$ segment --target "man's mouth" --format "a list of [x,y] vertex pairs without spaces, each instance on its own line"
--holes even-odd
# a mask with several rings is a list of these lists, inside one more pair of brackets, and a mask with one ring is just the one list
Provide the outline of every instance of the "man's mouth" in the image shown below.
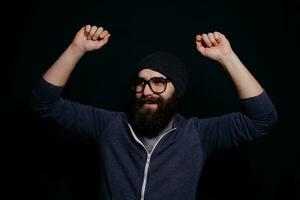
[[158,108],[159,104],[160,104],[160,100],[155,98],[147,98],[143,99],[140,99],[138,102],[139,106],[146,108],[150,108],[154,109]]
[[143,105],[143,107],[150,108],[157,108],[158,106],[158,104],[153,102],[145,102]]

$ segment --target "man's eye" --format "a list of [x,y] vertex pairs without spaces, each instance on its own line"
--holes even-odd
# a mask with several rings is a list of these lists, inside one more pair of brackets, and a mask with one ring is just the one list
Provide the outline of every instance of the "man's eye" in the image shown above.
[[140,85],[144,84],[144,80],[143,79],[139,79],[137,80],[136,81],[136,85]]
[[164,84],[165,80],[164,82],[164,79],[152,79],[152,83],[157,84]]

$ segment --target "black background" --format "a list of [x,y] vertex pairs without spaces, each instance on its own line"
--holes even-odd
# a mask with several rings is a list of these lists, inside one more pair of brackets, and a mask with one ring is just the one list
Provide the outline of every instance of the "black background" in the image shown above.
[[189,87],[184,100],[182,114],[186,116],[209,117],[239,110],[237,94],[231,82],[218,63],[205,58],[196,51],[194,38],[197,33],[219,31],[225,34],[235,52],[268,93],[277,109],[279,120],[267,136],[233,149],[221,151],[209,159],[204,169],[202,178],[199,184],[199,196],[203,199],[299,199],[300,179],[299,151],[298,106],[298,78],[300,37],[297,28],[299,24],[299,4],[296,0],[238,1],[127,1],[32,1],[21,2],[6,2],[1,15],[1,57],[2,62],[1,85],[1,110],[3,154],[2,164],[3,180],[9,199],[19,198],[34,199],[98,199],[98,190],[99,166],[95,147],[90,142],[75,138],[54,125],[38,119],[31,111],[28,105],[28,98],[32,89],[43,73],[53,63],[69,44],[78,30],[86,24],[104,26],[112,35],[108,44],[103,48],[85,55],[73,73],[62,96],[82,103],[113,110],[123,110],[127,104],[130,85],[129,81],[135,65],[142,56],[157,50],[167,50],[177,55],[185,62],[190,73]]

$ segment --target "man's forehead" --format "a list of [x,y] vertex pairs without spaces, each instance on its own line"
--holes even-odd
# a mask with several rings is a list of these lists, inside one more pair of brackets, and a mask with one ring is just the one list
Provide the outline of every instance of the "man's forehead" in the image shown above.
[[149,68],[144,68],[146,69],[141,69],[143,70],[139,71],[138,76],[139,77],[146,79],[148,79],[154,77],[159,77],[166,78],[166,76],[162,74],[157,71],[153,70]]

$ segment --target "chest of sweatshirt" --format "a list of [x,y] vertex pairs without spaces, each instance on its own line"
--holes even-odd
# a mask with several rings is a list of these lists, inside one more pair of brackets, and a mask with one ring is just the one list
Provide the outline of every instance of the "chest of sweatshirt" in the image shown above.
[[[99,137],[99,147],[103,154],[108,153],[105,151],[109,150],[116,154],[130,154],[138,155],[142,159],[146,159],[149,152],[147,152],[144,146],[138,141],[139,139],[131,128],[126,119],[126,115],[122,113],[114,119],[103,131]],[[157,142],[151,153],[151,158],[156,158],[165,157],[164,154],[169,151],[177,154],[173,156],[173,158],[181,152],[185,152],[191,150],[196,150],[198,154],[203,153],[202,157],[206,156],[205,155],[205,150],[200,137],[201,133],[196,130],[192,123],[187,120],[183,119],[178,115],[175,124],[177,125],[172,129],[159,140]],[[178,152],[176,151],[178,148]]]
[[[182,195],[187,196],[196,191],[196,186],[200,176],[206,157],[205,151],[198,134],[192,125],[187,124],[184,126],[178,126],[160,139],[153,149],[150,156],[141,144],[137,142],[132,134],[129,126],[124,118],[120,117],[115,119],[103,132],[99,142],[99,146],[107,179],[107,183],[112,190],[118,188],[117,191],[112,191],[113,194],[127,193],[133,195],[140,195],[142,186],[145,181],[145,169],[148,164],[146,176],[147,176],[145,191],[145,195],[154,194],[164,195],[174,194],[181,189],[187,188],[183,191],[187,193]],[[132,199],[139,198],[139,196],[131,196],[127,198]]]

